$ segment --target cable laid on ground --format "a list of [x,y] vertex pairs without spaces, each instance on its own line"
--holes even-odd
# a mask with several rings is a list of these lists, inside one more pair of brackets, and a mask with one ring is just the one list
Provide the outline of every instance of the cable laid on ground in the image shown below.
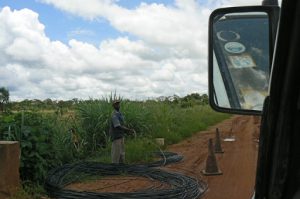
[[153,155],[156,156],[161,157],[161,160],[159,160],[155,162],[147,164],[144,164],[144,166],[150,167],[154,167],[165,166],[169,164],[175,163],[181,161],[183,158],[183,156],[176,153],[170,152],[164,152],[160,151],[162,152],[153,152]]
[[[63,199],[67,199],[71,198],[75,199],[90,198],[109,198],[111,199],[116,198],[133,199],[138,198],[142,199],[147,198],[159,199],[176,198],[197,198],[204,193],[207,187],[203,182],[199,183],[196,179],[179,173],[164,171],[153,167],[160,166],[164,161],[166,165],[181,160],[182,156],[172,153],[165,153],[165,160],[158,161],[154,163],[146,165],[129,165],[107,164],[92,162],[83,162],[64,165],[51,171],[48,176],[45,183],[45,188],[51,198]],[[124,174],[145,177],[152,180],[154,179],[167,184],[169,188],[155,189],[144,190],[133,192],[116,193],[104,192],[77,191],[64,188],[70,184],[75,182],[88,176],[111,176],[120,175]]]

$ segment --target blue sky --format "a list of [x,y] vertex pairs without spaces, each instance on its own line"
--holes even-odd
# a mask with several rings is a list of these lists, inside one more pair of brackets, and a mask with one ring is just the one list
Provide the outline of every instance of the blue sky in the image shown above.
[[11,100],[36,99],[74,99],[98,98],[115,91],[124,98],[135,99],[144,99],[175,95],[184,96],[191,93],[207,93],[207,40],[208,18],[214,8],[225,6],[251,5],[260,4],[261,0],[168,0],[162,1],[144,0],[19,0],[0,0],[0,87],[4,86],[10,90]]
[[[66,43],[72,38],[84,41],[98,45],[101,40],[109,38],[115,38],[123,34],[111,27],[108,21],[104,19],[100,19],[96,21],[87,20],[77,16],[64,12],[46,4],[40,2],[36,0],[0,0],[0,7],[8,6],[12,9],[17,9],[17,10],[25,8],[31,9],[39,14],[39,19],[46,27],[45,31],[48,37],[52,40],[57,40],[62,41]],[[120,3],[129,8],[138,5],[138,1],[120,1]],[[123,2],[131,2],[126,4]]]
[[[138,6],[140,5],[141,1],[139,0],[119,0],[118,3],[120,6],[125,7],[129,9],[133,9]],[[142,2],[149,4],[154,3],[158,3],[167,5],[171,5],[175,2],[172,0],[158,0],[160,1],[156,0],[143,0]]]
[[[126,36],[134,39],[134,36],[127,33],[121,32],[112,27],[108,21],[102,18],[95,20],[89,20],[64,12],[46,4],[42,3],[37,0],[0,0],[0,7],[8,6],[12,9],[20,9],[27,8],[39,13],[39,19],[46,27],[45,31],[49,38],[53,40],[58,40],[67,43],[71,38],[92,43],[95,45],[99,45],[100,42],[105,39],[112,39],[121,36]],[[133,9],[137,7],[141,4],[141,0],[120,0],[116,3],[121,6],[129,9]],[[167,6],[172,6],[174,0],[144,0],[143,2],[148,4],[155,3],[163,4]]]

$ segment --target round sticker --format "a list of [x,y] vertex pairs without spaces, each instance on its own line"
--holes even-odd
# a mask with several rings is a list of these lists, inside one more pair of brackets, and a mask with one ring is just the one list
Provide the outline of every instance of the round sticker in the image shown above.
[[233,31],[220,31],[218,32],[217,33],[217,38],[220,40],[225,42],[230,41],[236,41],[240,39],[240,35],[237,33]]
[[224,47],[227,52],[236,54],[239,53],[243,53],[246,49],[244,45],[238,42],[230,42],[226,43]]

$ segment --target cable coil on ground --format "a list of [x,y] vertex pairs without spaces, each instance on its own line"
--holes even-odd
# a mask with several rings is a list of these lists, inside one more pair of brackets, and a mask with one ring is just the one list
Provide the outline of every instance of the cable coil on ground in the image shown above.
[[[153,167],[169,164],[175,162],[180,161],[183,157],[176,154],[167,152],[163,154],[164,158],[161,160],[150,164],[130,165],[106,164],[95,162],[83,162],[64,165],[53,170],[49,173],[45,183],[45,188],[51,198],[64,199],[87,199],[106,198],[114,199],[124,198],[133,199],[137,198],[141,199],[148,198],[158,199],[177,198],[186,198],[190,199],[197,198],[206,191],[207,185],[202,182],[199,183],[196,179],[177,173],[164,171]],[[146,189],[134,192],[125,192],[121,193],[78,191],[64,188],[68,185],[88,176],[112,176],[121,175],[124,174],[135,176],[139,176],[160,181],[169,185],[170,188],[154,189]]]

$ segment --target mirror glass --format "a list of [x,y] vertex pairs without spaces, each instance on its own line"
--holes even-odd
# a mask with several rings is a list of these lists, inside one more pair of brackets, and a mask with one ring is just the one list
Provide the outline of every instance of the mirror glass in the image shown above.
[[264,100],[268,93],[268,88],[270,69],[270,58],[269,53],[270,49],[269,40],[269,23],[268,14],[264,12],[246,12],[241,13],[234,13],[218,15],[213,18],[213,22],[211,34],[211,43],[213,52],[213,70],[212,74],[214,102],[218,107],[233,109],[252,110],[262,110]]

